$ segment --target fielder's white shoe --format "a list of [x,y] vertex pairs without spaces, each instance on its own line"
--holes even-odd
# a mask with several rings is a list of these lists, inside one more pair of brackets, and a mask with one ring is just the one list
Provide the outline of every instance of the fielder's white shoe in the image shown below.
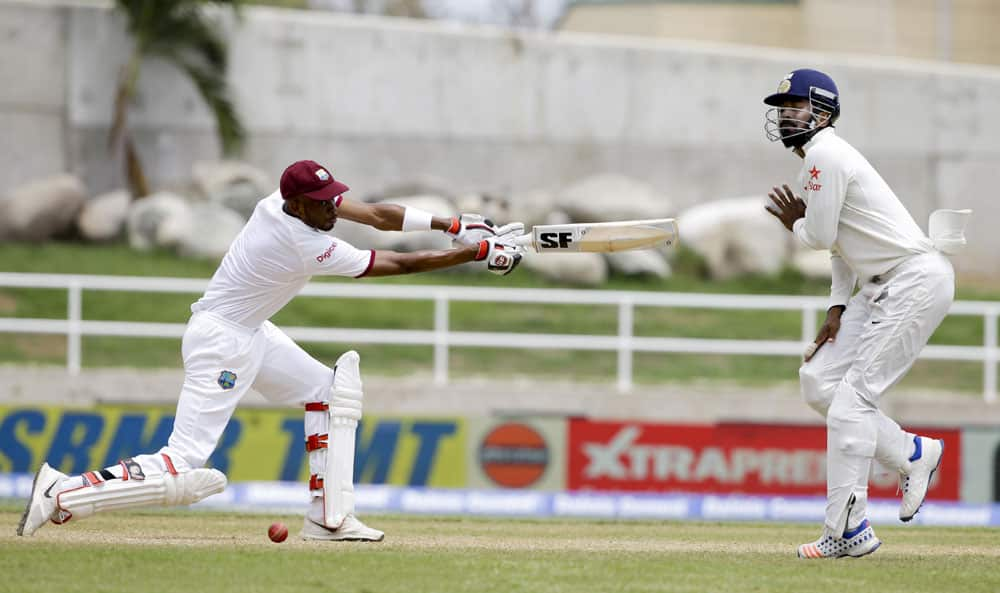
[[34,477],[31,495],[16,531],[18,536],[31,535],[52,518],[57,507],[55,494],[51,491],[57,484],[69,476],[50,467],[47,463],[43,464]]
[[384,540],[384,532],[368,527],[353,515],[348,515],[338,529],[330,529],[313,521],[306,517],[304,521],[304,525],[300,535],[305,540],[342,541],[357,541],[376,542]]
[[799,546],[797,552],[798,557],[804,559],[819,559],[849,557],[861,557],[875,552],[881,546],[881,541],[876,537],[868,519],[865,519],[856,529],[843,532],[843,537],[833,537],[826,528],[822,537],[817,541]]
[[900,521],[909,522],[919,510],[925,499],[931,479],[941,463],[943,455],[943,441],[916,436],[914,436],[915,452],[909,459],[911,467],[909,474],[900,474],[900,484],[903,494],[899,512]]

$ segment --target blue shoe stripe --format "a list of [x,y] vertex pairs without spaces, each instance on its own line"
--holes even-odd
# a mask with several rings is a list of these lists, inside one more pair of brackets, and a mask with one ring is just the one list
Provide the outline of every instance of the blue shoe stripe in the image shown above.
[[915,450],[913,454],[909,459],[910,462],[920,459],[922,456],[922,446],[920,437],[915,435],[914,438]]
[[843,534],[843,539],[851,539],[866,529],[870,524],[869,520],[866,518],[860,525],[853,530],[847,531],[846,529]]

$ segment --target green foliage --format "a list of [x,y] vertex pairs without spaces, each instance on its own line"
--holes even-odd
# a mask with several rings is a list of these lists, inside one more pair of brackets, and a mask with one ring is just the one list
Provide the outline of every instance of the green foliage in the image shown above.
[[[76,245],[65,242],[39,245],[5,244],[0,251],[0,270],[10,272],[115,274],[209,279],[218,264],[212,261],[183,259],[164,251],[138,253],[122,245]],[[617,335],[617,308],[609,305],[515,305],[499,303],[453,302],[450,306],[449,325],[455,331]],[[663,337],[798,340],[802,331],[799,312],[692,309],[636,307],[634,334],[640,337]],[[433,303],[414,301],[297,297],[273,319],[280,326],[429,330],[433,328]],[[634,362],[635,381],[640,384],[717,379],[755,385],[795,380],[798,361],[795,357],[702,355],[635,353]],[[560,350],[523,351],[519,349],[450,348],[450,369],[453,374],[484,374],[483,359],[503,359],[506,371],[537,378],[567,378],[613,382],[617,368],[615,353]],[[774,278],[756,277],[717,282],[702,276],[697,256],[687,252],[678,258],[674,276],[665,280],[612,277],[606,288],[621,290],[823,295],[828,291],[827,281],[810,281],[789,270]],[[157,294],[85,291],[83,301],[84,319],[184,323],[197,294]],[[88,337],[83,340],[84,366],[180,367],[178,339]],[[433,347],[353,344],[303,344],[316,358],[331,363],[347,348],[355,348],[365,356],[367,371],[391,376],[431,372]],[[496,287],[565,288],[521,269],[509,276],[446,272],[361,280],[372,284],[428,284]],[[982,393],[982,365],[975,363],[920,361],[903,383],[905,387],[937,388]],[[65,290],[0,288],[0,316],[27,318],[65,318],[67,304]],[[66,345],[64,336],[7,335],[0,342],[0,362],[65,364]],[[955,316],[946,319],[930,341],[935,344],[982,345],[983,321],[976,317]],[[977,288],[975,298],[998,298],[997,293]],[[315,278],[319,282],[360,282],[352,279]]]
[[227,43],[215,19],[205,9],[210,5],[231,7],[238,15],[244,0],[115,0],[116,9],[125,17],[127,30],[134,41],[134,50],[124,67],[116,94],[112,127],[109,136],[109,143],[113,148],[124,137],[129,159],[128,175],[133,193],[140,197],[149,192],[141,164],[128,136],[126,123],[128,106],[136,93],[142,62],[148,57],[159,57],[173,64],[189,77],[212,112],[217,123],[217,132],[225,155],[234,155],[241,151],[247,135],[230,96],[226,76],[228,66]]

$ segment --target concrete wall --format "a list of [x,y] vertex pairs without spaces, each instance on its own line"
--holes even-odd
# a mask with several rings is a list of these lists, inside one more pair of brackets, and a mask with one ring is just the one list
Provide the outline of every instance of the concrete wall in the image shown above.
[[956,62],[1000,65],[1000,39],[993,33],[1000,25],[1000,3],[993,0],[819,0],[798,0],[794,2],[615,2],[573,5],[562,20],[561,28],[568,31],[599,32],[745,44],[815,51],[831,51],[926,59],[943,59]]
[[[956,262],[967,273],[999,277],[1000,233],[991,232],[1000,210],[990,186],[1000,154],[1000,120],[993,116],[1000,91],[1000,70],[833,55],[570,34],[519,33],[422,22],[250,8],[242,24],[225,23],[231,34],[231,83],[251,136],[246,159],[276,176],[286,164],[301,157],[322,160],[361,194],[426,173],[445,178],[460,188],[502,191],[560,187],[594,171],[615,171],[641,178],[662,189],[680,208],[704,200],[758,193],[797,174],[799,160],[763,138],[761,96],[771,92],[786,71],[806,64],[829,71],[840,85],[845,106],[840,132],[868,155],[922,224],[932,208],[970,206],[978,211],[969,233],[974,247]],[[93,193],[121,184],[120,165],[103,150],[117,74],[130,44],[118,21],[104,9],[81,7],[56,8],[0,3],[0,124],[0,188],[61,168],[81,173]],[[191,162],[219,155],[210,117],[190,83],[163,63],[152,62],[144,68],[139,100],[129,116],[155,187],[187,183]]]

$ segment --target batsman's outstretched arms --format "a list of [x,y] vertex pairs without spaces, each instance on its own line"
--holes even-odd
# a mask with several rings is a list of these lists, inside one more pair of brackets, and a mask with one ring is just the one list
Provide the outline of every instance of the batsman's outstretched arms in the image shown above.
[[345,199],[338,205],[337,217],[373,227],[380,230],[397,231],[417,231],[440,230],[449,235],[456,243],[466,246],[478,246],[482,240],[511,233],[524,234],[524,223],[512,223],[498,227],[490,220],[478,214],[463,214],[459,217],[439,217],[415,208],[389,203],[371,204]]
[[794,223],[799,219],[805,217],[806,211],[806,204],[802,199],[794,194],[786,183],[781,189],[774,187],[768,195],[773,205],[764,206],[766,210],[781,221],[784,226],[790,231],[794,231]]
[[500,275],[507,275],[517,267],[523,255],[523,249],[514,243],[514,234],[503,237],[494,237],[481,241],[476,245],[447,250],[426,250],[407,253],[391,251],[376,251],[368,276],[381,276],[398,275],[436,270],[474,261],[486,261],[488,271]]
[[804,355],[804,362],[810,361],[824,344],[834,342],[841,325],[841,317],[846,308],[844,305],[836,305],[828,309],[827,315],[826,319],[820,329],[814,342],[809,344],[806,349]]

